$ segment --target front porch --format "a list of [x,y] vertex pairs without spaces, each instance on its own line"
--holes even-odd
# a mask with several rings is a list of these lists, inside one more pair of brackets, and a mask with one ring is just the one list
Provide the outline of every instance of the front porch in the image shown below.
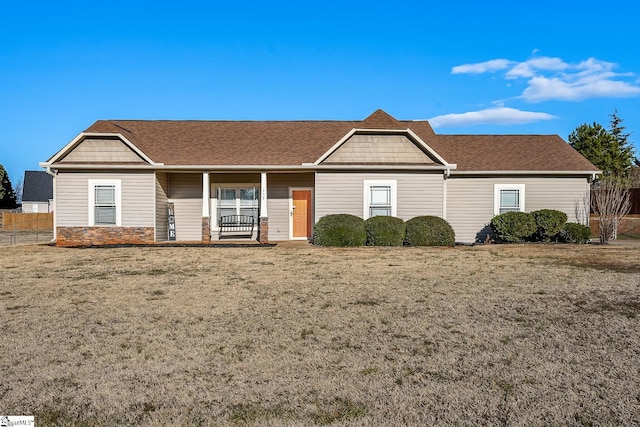
[[[314,172],[260,171],[210,171],[190,173],[177,172],[157,173],[157,203],[156,242],[195,242],[210,243],[235,241],[265,243],[293,240],[309,241],[312,237],[312,229],[315,221],[313,204],[315,180]],[[238,217],[246,224],[251,217],[254,227],[241,227],[240,221],[237,227],[229,227],[228,219]],[[235,234],[229,231],[243,231]]]

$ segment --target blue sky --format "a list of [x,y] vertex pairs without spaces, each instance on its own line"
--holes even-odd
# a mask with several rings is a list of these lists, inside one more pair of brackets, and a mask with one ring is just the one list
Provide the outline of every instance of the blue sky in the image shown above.
[[4,2],[0,18],[0,159],[15,185],[25,170],[33,170],[97,119],[322,120],[358,120],[380,107],[398,119],[430,119],[437,133],[531,133],[558,134],[565,139],[579,124],[597,122],[606,125],[615,108],[637,145],[640,141],[640,59],[636,26],[640,10],[634,1],[540,1],[534,2],[316,1],[130,1],[58,1]]

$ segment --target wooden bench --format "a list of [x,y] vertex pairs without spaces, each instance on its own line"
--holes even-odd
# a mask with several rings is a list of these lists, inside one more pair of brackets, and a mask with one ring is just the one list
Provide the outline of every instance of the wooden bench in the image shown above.
[[252,237],[255,224],[255,218],[251,215],[226,215],[220,217],[218,224],[219,230],[219,238],[228,237]]

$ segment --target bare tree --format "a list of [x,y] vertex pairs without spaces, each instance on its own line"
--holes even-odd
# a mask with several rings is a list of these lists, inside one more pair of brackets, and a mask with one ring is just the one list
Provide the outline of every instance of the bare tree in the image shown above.
[[600,232],[600,242],[605,245],[612,239],[616,239],[618,228],[623,218],[629,213],[631,206],[630,195],[626,183],[618,179],[610,179],[603,179],[593,191],[592,204],[593,212],[598,216]]
[[18,205],[22,204],[23,186],[23,180],[21,177],[17,183],[14,188],[14,192],[16,196],[16,201]]
[[582,198],[574,200],[574,211],[575,217],[578,223],[582,225],[588,225],[589,221],[589,215],[590,211],[589,206],[589,193],[585,193]]

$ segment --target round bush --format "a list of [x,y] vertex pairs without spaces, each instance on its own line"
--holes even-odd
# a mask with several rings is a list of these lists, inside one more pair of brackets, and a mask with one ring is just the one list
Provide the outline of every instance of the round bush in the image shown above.
[[582,244],[586,243],[590,240],[591,236],[591,232],[589,227],[581,224],[569,222],[565,224],[564,228],[558,233],[557,239],[562,242],[571,243],[578,243]]
[[405,243],[412,246],[455,246],[455,235],[453,229],[447,221],[441,218],[434,216],[419,216],[411,219],[406,222]]
[[322,217],[314,226],[313,239],[314,244],[322,246],[335,246],[340,247],[363,246],[366,242],[367,236],[363,219],[353,215],[345,214],[333,214]]
[[369,218],[365,222],[365,226],[367,237],[367,245],[372,246],[402,246],[405,235],[405,224],[403,220],[399,218],[388,216],[377,216]]
[[491,220],[490,224],[491,228],[499,241],[511,243],[518,242],[522,242],[527,238],[533,235],[536,231],[536,225],[535,220],[532,214],[523,212],[507,212],[496,216]]
[[561,231],[566,223],[567,219],[567,215],[563,212],[557,210],[544,209],[532,212],[536,225],[536,230],[535,235],[536,240],[549,241]]

